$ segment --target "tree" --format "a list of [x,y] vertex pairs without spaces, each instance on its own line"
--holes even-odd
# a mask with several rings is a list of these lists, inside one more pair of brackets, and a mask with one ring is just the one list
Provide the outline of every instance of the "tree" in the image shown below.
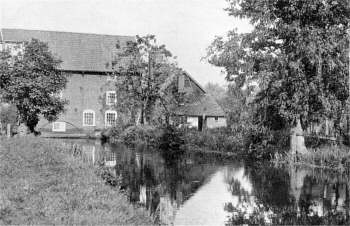
[[136,122],[136,115],[139,114],[139,124],[150,123],[155,112],[161,108],[163,111],[159,114],[165,113],[165,115],[169,115],[171,111],[170,107],[173,98],[170,97],[172,92],[168,92],[171,86],[173,87],[176,75],[181,71],[177,66],[175,62],[171,62],[172,54],[168,51],[164,45],[157,45],[155,36],[150,35],[143,37],[136,36],[136,41],[130,42],[123,48],[117,56],[114,65],[116,69],[114,74],[117,79],[117,87],[119,109],[122,109],[131,116],[131,121]]
[[214,97],[221,107],[223,107],[224,104],[223,101],[227,94],[226,91],[226,87],[220,85],[216,83],[212,83],[210,82],[206,84],[204,88],[208,94],[209,94]]
[[29,42],[25,43],[23,53],[12,56],[6,51],[1,53],[0,64],[1,75],[0,80],[1,95],[3,100],[17,107],[20,123],[25,123],[30,131],[34,132],[36,126],[39,120],[40,114],[50,121],[56,120],[59,113],[63,112],[66,101],[61,99],[57,95],[65,86],[67,82],[66,76],[57,69],[61,61],[55,58],[49,50],[48,45],[36,39],[33,39]]
[[350,18],[350,7],[348,1],[338,0],[315,0],[311,1],[305,0],[228,0],[229,4],[227,10],[231,16],[249,19],[254,28],[252,32],[245,34],[238,34],[235,30],[229,33],[226,40],[220,37],[216,39],[208,49],[208,58],[210,63],[226,68],[226,79],[230,81],[234,80],[240,87],[255,82],[260,86],[254,102],[258,105],[256,115],[261,125],[267,126],[273,129],[290,128],[292,132],[300,133],[300,140],[295,142],[303,143],[301,127],[305,130],[311,122],[327,119],[334,120],[336,127],[339,127],[340,117],[348,96],[348,79],[347,68],[349,64],[347,54],[349,43],[347,36]]

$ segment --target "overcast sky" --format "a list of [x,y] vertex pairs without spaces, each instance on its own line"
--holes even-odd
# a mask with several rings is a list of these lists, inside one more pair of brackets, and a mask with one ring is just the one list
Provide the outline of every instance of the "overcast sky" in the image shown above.
[[205,62],[201,61],[201,57],[206,56],[206,49],[216,36],[222,36],[234,28],[238,28],[238,32],[247,32],[250,28],[248,23],[229,16],[223,9],[228,6],[226,0],[0,0],[0,27],[51,30],[119,35],[140,35],[153,34],[157,37],[159,44],[165,44],[170,51],[176,56],[180,66],[189,73],[202,85],[210,82],[224,84],[224,75],[220,73],[221,69],[212,66]]

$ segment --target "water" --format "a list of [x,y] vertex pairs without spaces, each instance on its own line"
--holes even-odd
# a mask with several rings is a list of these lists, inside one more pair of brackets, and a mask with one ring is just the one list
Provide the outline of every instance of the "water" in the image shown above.
[[268,164],[245,164],[240,161],[213,154],[205,154],[197,153],[178,155],[174,158],[149,150],[142,146],[132,150],[120,145],[102,145],[98,142],[86,140],[64,141],[77,143],[82,149],[84,159],[92,164],[103,163],[120,182],[120,187],[131,203],[145,207],[158,223],[172,225],[222,225],[245,224],[342,224],[349,225],[349,176],[345,175],[306,168],[287,167],[283,169],[274,168]]

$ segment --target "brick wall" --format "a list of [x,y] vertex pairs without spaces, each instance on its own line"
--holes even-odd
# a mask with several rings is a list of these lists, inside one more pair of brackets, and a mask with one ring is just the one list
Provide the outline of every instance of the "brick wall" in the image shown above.
[[[68,100],[68,104],[66,106],[66,111],[60,115],[58,121],[66,122],[66,131],[81,130],[99,130],[105,128],[105,110],[115,110],[115,106],[106,106],[106,91],[110,91],[115,90],[114,81],[107,81],[107,75],[81,74],[69,74],[66,88],[63,92],[62,95],[64,99]],[[93,110],[95,113],[95,126],[83,126],[83,114],[84,110]],[[38,124],[37,128],[41,130],[52,130],[52,124],[47,122],[45,119],[41,119]]]

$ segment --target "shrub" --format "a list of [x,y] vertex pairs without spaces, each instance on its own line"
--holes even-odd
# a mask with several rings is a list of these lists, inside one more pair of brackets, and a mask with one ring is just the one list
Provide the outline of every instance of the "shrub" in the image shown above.
[[161,135],[160,136],[156,138],[159,148],[165,150],[169,150],[169,149],[173,150],[177,150],[181,149],[184,143],[184,134],[183,130],[180,129],[170,125],[169,125],[165,127],[164,127],[159,135]]
[[273,156],[275,152],[285,151],[285,147],[289,147],[289,134],[287,130],[279,131],[271,131],[264,127],[260,127],[256,125],[247,125],[238,124],[235,126],[218,128],[205,130],[200,132],[195,129],[186,128],[182,127],[168,126],[158,128],[146,125],[140,126],[119,127],[113,128],[112,137],[112,142],[120,142],[129,145],[134,145],[140,143],[145,143],[153,147],[170,152],[174,150],[205,151],[216,151],[226,153],[233,153],[242,155],[242,157],[247,157],[257,159],[269,159]]
[[185,144],[187,149],[192,150],[203,150],[227,152],[237,152],[241,147],[240,139],[232,133],[232,131],[228,128],[218,128],[216,129],[209,129],[201,132],[193,129],[186,130],[184,137]]
[[157,148],[159,148],[163,157],[165,160],[167,164],[173,164],[177,160],[185,153],[184,138],[186,135],[183,129],[178,128],[174,126],[169,125],[167,126],[162,128],[160,133],[156,134],[159,136],[156,139]]
[[247,129],[243,133],[243,145],[246,152],[246,156],[252,159],[267,160],[271,159],[277,153],[284,153],[289,147],[289,143],[290,135],[289,130],[271,130],[267,128],[256,125],[252,125]]
[[129,126],[124,129],[122,128],[114,128],[110,138],[112,143],[116,143],[118,142],[123,143],[127,145],[134,145],[140,143],[146,143],[153,146],[156,145],[157,139],[160,135],[159,136],[160,131],[154,127],[153,126],[143,125],[139,125],[137,126]]

